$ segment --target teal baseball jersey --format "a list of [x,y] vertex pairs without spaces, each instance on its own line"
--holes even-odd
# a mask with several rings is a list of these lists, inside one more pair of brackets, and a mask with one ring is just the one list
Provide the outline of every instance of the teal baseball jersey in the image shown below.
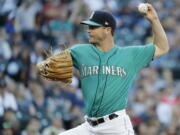
[[82,44],[73,46],[70,50],[73,60],[74,65],[80,72],[81,78],[80,76],[81,86],[82,92],[84,97],[85,107],[86,112],[89,117],[100,117],[125,108],[127,106],[128,98],[128,90],[132,84],[138,71],[142,68],[148,65],[152,59],[154,54],[155,48],[153,44],[149,44],[144,46],[138,46],[122,47],[116,46],[107,52],[103,52],[95,47],[94,45],[90,44]]

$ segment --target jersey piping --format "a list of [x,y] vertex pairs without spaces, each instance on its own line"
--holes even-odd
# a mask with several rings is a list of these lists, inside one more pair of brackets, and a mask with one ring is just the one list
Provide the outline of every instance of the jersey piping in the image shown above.
[[[95,114],[97,115],[98,111],[99,112],[102,102],[104,95],[104,91],[105,93],[107,79],[109,75],[106,75],[106,79],[104,87],[103,92],[99,106]],[[110,56],[109,55],[106,65],[108,65],[109,60],[112,56],[116,54],[117,50]]]
[[[99,78],[100,74],[98,74],[98,82],[95,95],[94,98],[93,103],[91,107],[92,108],[93,108],[95,101],[98,89],[99,85]],[[100,61],[99,64],[99,68],[101,64],[101,57],[100,56],[93,47],[91,47],[94,52],[98,55]],[[90,114],[93,114],[93,110],[92,113]]]

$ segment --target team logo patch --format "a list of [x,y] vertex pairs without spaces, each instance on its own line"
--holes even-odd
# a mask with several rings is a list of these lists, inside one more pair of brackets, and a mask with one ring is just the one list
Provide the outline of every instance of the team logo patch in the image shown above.
[[95,12],[93,11],[89,18],[90,19],[92,19],[94,15]]

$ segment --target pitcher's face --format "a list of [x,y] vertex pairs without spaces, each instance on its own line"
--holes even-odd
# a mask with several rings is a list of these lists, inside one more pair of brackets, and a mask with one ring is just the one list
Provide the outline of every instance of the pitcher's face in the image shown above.
[[87,31],[89,35],[89,42],[92,44],[97,44],[106,38],[106,34],[105,30],[106,32],[106,27],[96,26],[88,26],[88,30]]

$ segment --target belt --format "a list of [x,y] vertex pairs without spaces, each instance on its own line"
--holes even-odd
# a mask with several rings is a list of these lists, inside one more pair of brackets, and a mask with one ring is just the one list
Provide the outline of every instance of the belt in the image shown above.
[[[105,120],[102,116],[101,118],[97,118],[96,120],[93,120],[89,118],[87,118],[87,122],[92,126],[96,126],[105,122]],[[118,117],[118,115],[114,113],[113,113],[109,115],[108,116],[109,120],[111,120]]]

